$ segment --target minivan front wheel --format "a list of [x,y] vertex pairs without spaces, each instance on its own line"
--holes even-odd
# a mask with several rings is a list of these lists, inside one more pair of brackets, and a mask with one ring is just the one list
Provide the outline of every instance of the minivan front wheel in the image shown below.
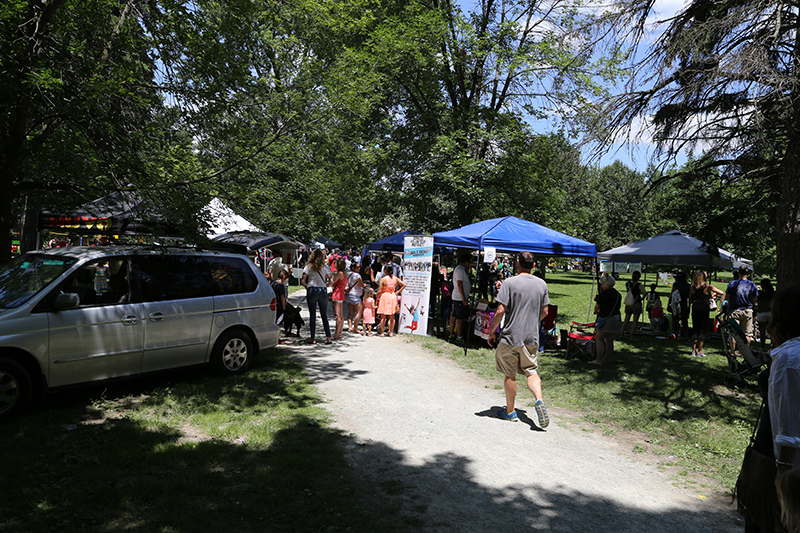
[[253,354],[253,343],[249,335],[244,331],[238,329],[234,329],[223,334],[216,342],[212,356],[212,363],[221,373],[234,375],[243,373],[249,368]]
[[0,357],[0,421],[9,418],[17,414],[28,405],[32,391],[31,379],[24,367],[15,361],[6,357]]

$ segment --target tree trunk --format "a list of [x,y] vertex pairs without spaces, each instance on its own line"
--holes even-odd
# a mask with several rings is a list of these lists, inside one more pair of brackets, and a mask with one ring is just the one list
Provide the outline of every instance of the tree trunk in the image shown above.
[[12,215],[13,217],[11,194],[0,194],[0,264],[7,262],[11,259],[11,253],[12,237],[11,233],[13,226]]
[[25,202],[25,208],[22,221],[20,235],[20,251],[23,253],[37,248],[38,242],[38,236],[37,232],[38,222],[38,216],[41,209],[41,202],[33,201],[28,197]]
[[791,286],[800,286],[800,162],[797,150],[787,149],[786,162],[782,187],[782,194],[776,217],[776,235],[777,267],[776,278],[779,288],[785,288]]

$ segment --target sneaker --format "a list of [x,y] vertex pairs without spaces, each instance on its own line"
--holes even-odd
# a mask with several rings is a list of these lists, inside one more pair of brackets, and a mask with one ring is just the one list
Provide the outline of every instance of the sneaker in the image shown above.
[[706,356],[702,351],[698,351],[700,352],[697,352],[697,357],[706,357]]
[[692,357],[697,357],[697,352],[693,350],[691,354]]
[[538,418],[539,426],[542,428],[546,428],[549,424],[549,418],[545,404],[542,400],[537,400],[534,405]]
[[508,413],[505,408],[502,408],[497,411],[497,417],[503,420],[515,422],[519,421],[518,415],[515,410],[510,413]]

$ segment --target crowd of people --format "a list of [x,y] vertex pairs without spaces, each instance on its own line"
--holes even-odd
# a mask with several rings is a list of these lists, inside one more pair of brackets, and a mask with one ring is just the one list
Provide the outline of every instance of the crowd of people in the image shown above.
[[[742,267],[723,291],[711,283],[706,272],[695,271],[690,282],[686,273],[677,272],[666,303],[672,320],[668,319],[655,283],[648,292],[641,280],[641,272],[633,272],[623,294],[616,289],[617,279],[608,273],[600,276],[595,304],[596,322],[596,358],[589,363],[603,366],[613,361],[616,339],[633,339],[642,317],[649,319],[650,326],[691,341],[691,356],[705,357],[704,347],[712,325],[712,311],[718,311],[740,324],[747,345],[758,339],[763,349],[770,340],[771,363],[763,377],[765,406],[759,430],[762,453],[774,458],[775,466],[773,503],[783,515],[777,530],[800,532],[800,470],[796,465],[800,443],[800,324],[800,288],[789,288],[777,293],[767,277],[757,286]],[[319,310],[326,344],[342,338],[345,325],[348,332],[371,335],[393,336],[405,286],[400,258],[389,251],[370,262],[346,253],[325,254],[322,250],[314,250],[304,260],[300,284],[307,289],[311,343],[316,343],[316,314]],[[496,371],[502,374],[507,405],[495,414],[500,420],[519,421],[515,406],[518,374],[522,374],[532,395],[539,426],[545,428],[549,423],[538,367],[540,323],[547,315],[550,303],[547,282],[534,274],[534,255],[523,251],[512,266],[508,261],[481,264],[474,278],[478,297],[497,304],[487,342],[495,348]],[[435,262],[432,266],[432,293],[441,301],[440,318],[449,323],[449,335],[459,338],[464,336],[464,324],[470,313],[472,254],[463,253],[448,280]],[[289,271],[280,263],[271,263],[265,271],[276,282],[279,313],[285,306],[285,283]],[[767,531],[762,524],[745,516],[746,532]],[[328,320],[327,305],[332,302],[335,320],[333,329]]]

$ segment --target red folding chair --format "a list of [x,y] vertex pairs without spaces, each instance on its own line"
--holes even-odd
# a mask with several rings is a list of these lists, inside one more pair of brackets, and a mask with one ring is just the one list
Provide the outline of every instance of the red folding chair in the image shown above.
[[588,360],[595,360],[594,350],[595,342],[595,323],[578,323],[573,321],[567,335],[567,344],[566,359],[570,359],[580,355]]

